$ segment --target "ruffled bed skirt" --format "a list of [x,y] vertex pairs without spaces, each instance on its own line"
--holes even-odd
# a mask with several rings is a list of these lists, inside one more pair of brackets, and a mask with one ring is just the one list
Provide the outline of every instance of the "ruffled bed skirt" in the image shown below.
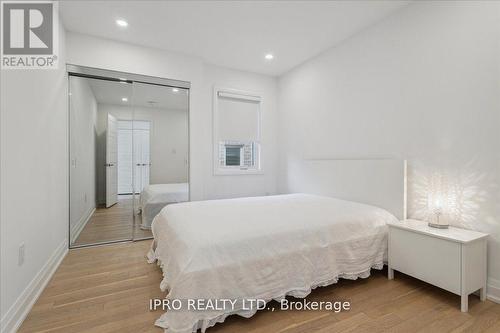
[[[250,299],[264,299],[268,302],[274,300],[279,302],[287,296],[291,296],[297,298],[304,298],[311,293],[312,290],[318,287],[322,287],[337,283],[341,279],[355,280],[359,278],[368,278],[372,269],[381,270],[385,262],[381,261],[374,264],[369,268],[360,272],[348,272],[340,273],[333,277],[325,281],[318,281],[302,288],[289,289],[275,295],[266,295],[266,297],[247,297]],[[221,314],[212,318],[199,319],[192,327],[188,327],[181,329],[175,329],[171,328],[166,317],[166,313],[161,316],[154,324],[165,329],[165,333],[192,333],[200,330],[204,333],[206,329],[215,325],[215,324],[224,322],[227,317],[234,314],[247,318],[252,317],[258,311],[255,309],[253,310],[239,309]],[[159,267],[164,268],[161,261],[155,254],[153,241],[150,249],[147,254],[148,263],[152,264],[156,261]],[[160,287],[162,291],[168,290],[168,281],[164,274]]]

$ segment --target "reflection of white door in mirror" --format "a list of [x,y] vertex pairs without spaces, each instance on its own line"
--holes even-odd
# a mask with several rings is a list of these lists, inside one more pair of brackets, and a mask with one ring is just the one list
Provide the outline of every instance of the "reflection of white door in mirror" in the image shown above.
[[[140,194],[144,187],[149,184],[150,166],[150,121],[144,121],[118,120],[118,194]],[[135,191],[132,190],[134,182]]]
[[107,121],[106,142],[106,207],[109,207],[117,203],[118,199],[117,190],[118,181],[117,183],[117,147],[118,143],[117,134],[117,121],[115,117],[109,114],[108,115]]
[[145,186],[149,185],[150,167],[150,121],[134,121],[134,152],[135,162],[134,160],[135,168],[135,193],[140,194]]

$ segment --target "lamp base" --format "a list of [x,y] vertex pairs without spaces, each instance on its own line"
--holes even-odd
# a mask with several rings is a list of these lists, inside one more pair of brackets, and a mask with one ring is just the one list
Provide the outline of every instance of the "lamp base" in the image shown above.
[[428,225],[431,227],[441,229],[445,229],[449,228],[449,225],[447,224],[440,224],[428,222]]

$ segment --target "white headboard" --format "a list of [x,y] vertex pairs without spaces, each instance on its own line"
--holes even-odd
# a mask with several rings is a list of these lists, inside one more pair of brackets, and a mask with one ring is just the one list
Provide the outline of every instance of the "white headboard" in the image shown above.
[[380,207],[390,212],[400,219],[405,219],[407,214],[406,201],[406,161],[393,159],[311,159],[304,160],[292,166],[289,174],[296,176],[289,180],[289,191],[293,193],[300,192],[322,195],[369,204]]

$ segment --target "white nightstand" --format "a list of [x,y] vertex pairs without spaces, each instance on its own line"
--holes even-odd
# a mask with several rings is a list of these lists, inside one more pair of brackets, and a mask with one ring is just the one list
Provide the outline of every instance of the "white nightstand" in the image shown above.
[[396,223],[389,223],[389,232],[388,279],[394,279],[394,269],[444,289],[461,296],[461,312],[468,312],[468,295],[478,290],[480,291],[480,299],[484,302],[486,295],[487,265],[487,234],[479,232],[452,227],[448,229],[438,229],[427,226],[427,222],[413,220],[407,220]]

